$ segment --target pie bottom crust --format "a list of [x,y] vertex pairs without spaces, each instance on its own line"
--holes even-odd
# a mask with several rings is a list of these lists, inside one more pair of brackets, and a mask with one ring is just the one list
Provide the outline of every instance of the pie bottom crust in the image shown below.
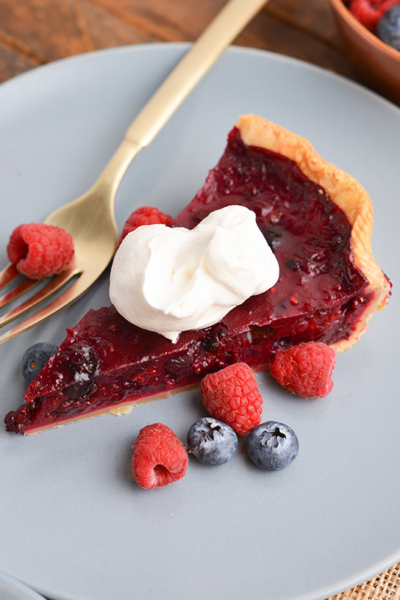
[[70,418],[66,418],[65,421],[61,421],[29,430],[24,431],[24,435],[33,435],[37,433],[57,427],[59,428],[70,423],[85,420],[89,418],[110,414],[117,416],[121,416],[130,413],[133,407],[142,405],[152,401],[163,399],[179,393],[189,391],[198,387],[197,383],[174,390],[168,391],[131,401],[128,398],[119,404],[108,407],[95,410],[89,413]]
[[[166,391],[161,393],[133,400],[126,399],[119,404],[93,411],[89,413],[66,419],[55,424],[50,424],[46,426],[38,427],[24,431],[24,435],[34,435],[40,432],[55,428],[60,428],[70,423],[84,420],[90,418],[110,414],[117,416],[128,415],[135,406],[140,406],[149,402],[168,398],[168,397],[195,389],[199,388],[199,383],[196,383],[173,390]],[[268,365],[264,364],[253,370],[256,372],[262,371],[266,369]]]

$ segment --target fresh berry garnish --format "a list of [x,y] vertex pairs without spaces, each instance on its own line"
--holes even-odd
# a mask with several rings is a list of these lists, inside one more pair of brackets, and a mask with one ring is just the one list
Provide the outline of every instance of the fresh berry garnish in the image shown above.
[[333,349],[323,343],[308,342],[294,346],[289,349],[279,351],[276,355],[271,365],[271,373],[277,381],[291,392],[300,396],[308,398],[319,397],[324,397],[331,391],[333,384],[331,377],[336,361],[336,355]]
[[400,4],[391,8],[385,12],[379,21],[376,30],[376,35],[385,43],[399,51],[400,51]]
[[150,489],[167,485],[182,478],[186,472],[188,464],[188,456],[184,447],[173,431],[166,425],[160,423],[156,423],[145,427],[140,431],[137,439],[133,446],[133,455],[131,464],[132,470],[132,478],[143,488]]
[[173,221],[172,217],[160,211],[157,207],[145,206],[139,208],[131,213],[124,225],[122,233],[118,241],[117,250],[124,238],[130,233],[139,227],[144,225],[159,224],[163,224],[167,226],[171,226]]
[[251,460],[259,467],[271,471],[275,471],[280,470],[288,466],[297,456],[299,449],[299,441],[294,431],[288,426],[282,423],[274,421],[269,421],[256,426],[248,435],[246,441],[247,451]]
[[56,345],[49,343],[36,343],[28,348],[25,352],[22,359],[22,372],[25,379],[28,383],[32,382],[43,368],[51,356],[53,356],[58,350]]
[[16,228],[11,235],[7,248],[7,252],[10,262],[14,264],[19,272],[32,279],[42,279],[49,276],[60,273],[68,268],[71,264],[74,253],[73,237],[62,228],[45,224],[31,223],[21,225]]
[[245,435],[254,427],[260,423],[261,419],[263,400],[258,388],[253,372],[246,363],[236,363],[207,376],[202,379],[200,387],[205,407],[212,416],[228,424],[240,435]]
[[400,0],[351,0],[349,6],[350,11],[359,22],[372,32],[375,33],[376,28],[379,21],[385,12],[389,10],[392,7],[400,4]]
[[203,464],[216,466],[226,463],[233,455],[238,445],[238,439],[234,430],[228,425],[218,420],[211,417],[204,417],[193,424],[189,430],[187,437],[188,451],[192,454]]

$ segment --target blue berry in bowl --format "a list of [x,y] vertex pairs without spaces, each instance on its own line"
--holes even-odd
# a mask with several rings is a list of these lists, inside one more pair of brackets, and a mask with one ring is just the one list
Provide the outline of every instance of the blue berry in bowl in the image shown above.
[[51,356],[53,356],[58,350],[57,346],[50,343],[36,343],[28,348],[25,352],[22,359],[22,371],[25,379],[29,384],[33,381],[45,365]]
[[255,464],[262,469],[273,471],[281,470],[289,465],[297,456],[299,449],[299,444],[298,439],[294,431],[288,426],[282,423],[274,421],[268,421],[257,426],[248,434],[246,442],[248,455]]
[[386,44],[400,51],[400,5],[395,5],[384,13],[377,24],[376,33],[377,37],[381,39]]
[[236,433],[231,427],[220,421],[211,417],[203,417],[192,425],[187,435],[187,441],[188,451],[192,454],[203,464],[215,466],[223,464],[230,460],[236,449],[238,444],[238,439]]

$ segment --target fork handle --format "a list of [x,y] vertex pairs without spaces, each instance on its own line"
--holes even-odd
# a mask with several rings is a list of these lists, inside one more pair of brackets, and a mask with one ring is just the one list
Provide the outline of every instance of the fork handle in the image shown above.
[[126,133],[125,139],[142,147],[148,145],[158,133],[179,106],[228,46],[268,0],[230,0],[201,35],[190,50],[178,64],[138,115],[129,128]]
[[268,0],[229,0],[228,2],[173,70],[135,119],[127,131],[124,140],[101,174],[94,186],[100,192],[99,197],[114,199],[118,186],[130,163],[140,150],[151,142],[182,102],[228,46]]

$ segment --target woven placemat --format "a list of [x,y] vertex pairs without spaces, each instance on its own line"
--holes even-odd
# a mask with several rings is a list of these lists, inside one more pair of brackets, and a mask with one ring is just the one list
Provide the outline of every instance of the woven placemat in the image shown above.
[[372,579],[349,590],[341,593],[326,600],[400,600],[400,562],[391,568]]
[[368,581],[347,591],[328,598],[325,600],[400,600],[400,563],[397,564],[383,573]]

